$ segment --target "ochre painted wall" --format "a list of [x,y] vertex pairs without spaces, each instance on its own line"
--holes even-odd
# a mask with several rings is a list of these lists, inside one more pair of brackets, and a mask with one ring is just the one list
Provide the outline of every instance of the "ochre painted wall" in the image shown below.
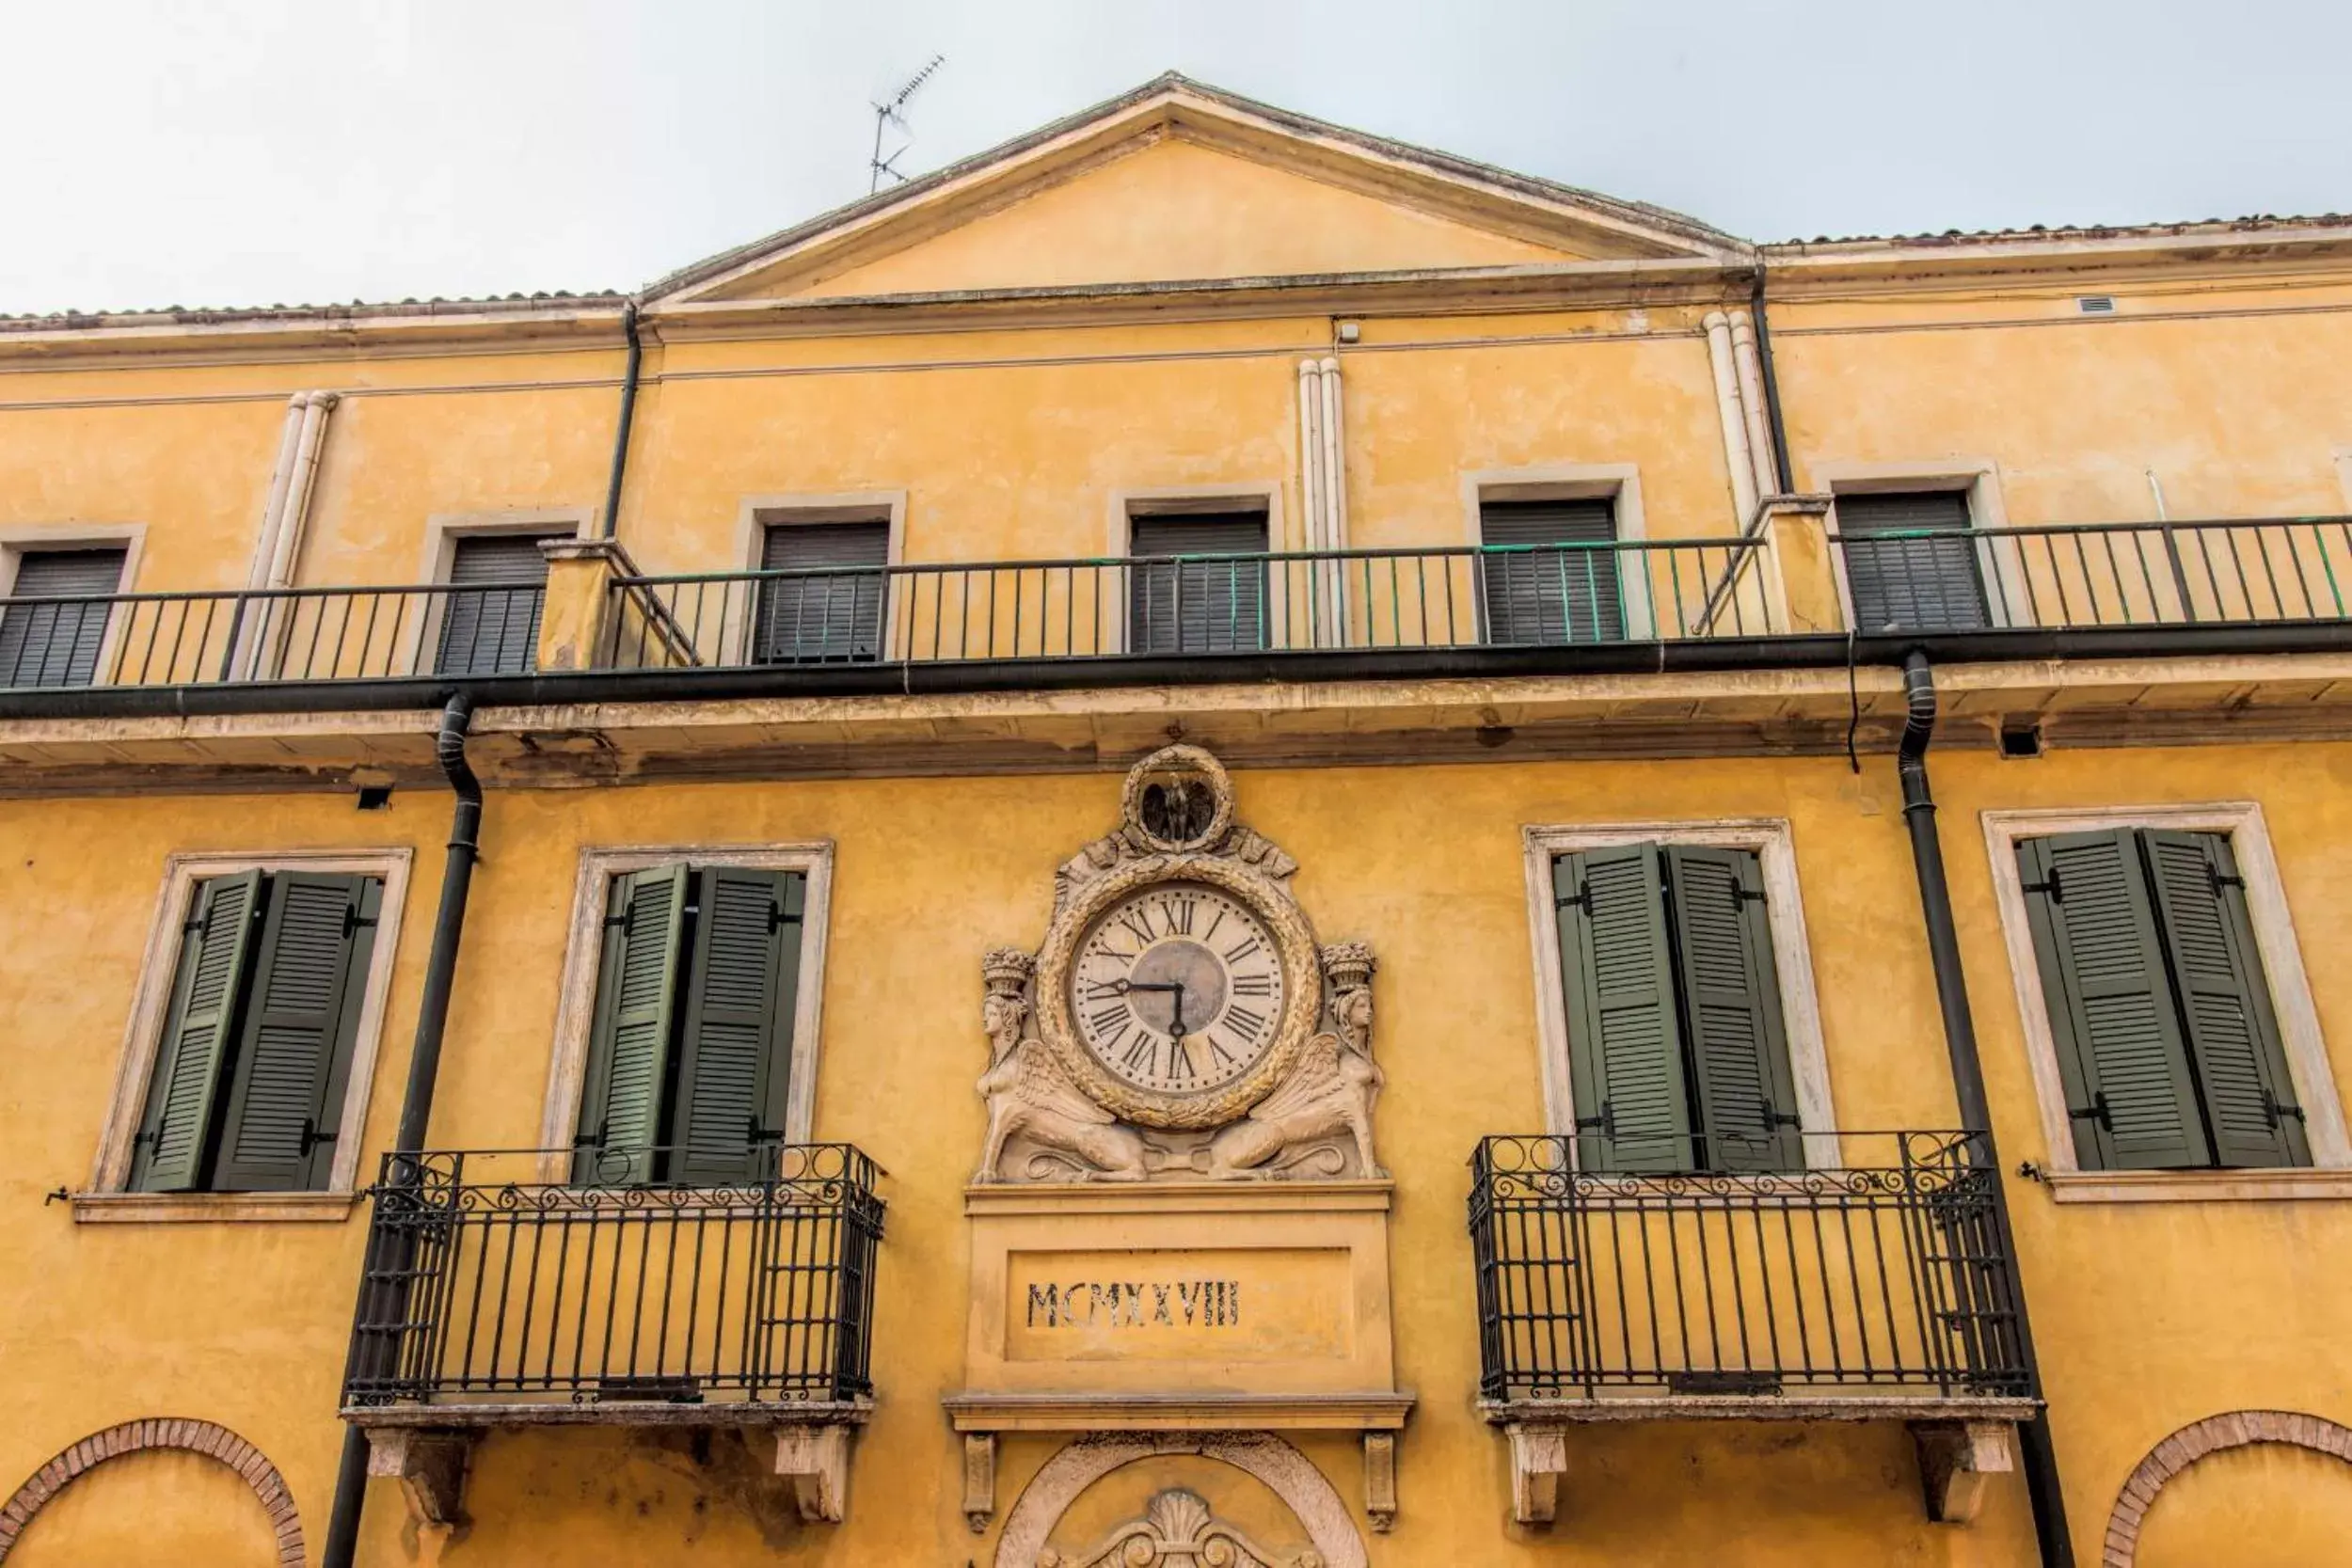
[[[1296,890],[1324,940],[1367,939],[1378,952],[1381,1155],[1397,1176],[1393,1273],[1400,1382],[1422,1399],[1401,1447],[1402,1515],[1375,1560],[1416,1564],[1477,1540],[1482,1560],[1677,1561],[1718,1538],[1719,1505],[1739,1497],[1763,1560],[2013,1562],[2028,1540],[2021,1488],[1998,1482],[1985,1522],[1964,1532],[1925,1525],[1900,1429],[1601,1429],[1575,1435],[1560,1525],[1546,1534],[1508,1528],[1504,1448],[1470,1409],[1477,1371],[1462,1163],[1479,1133],[1531,1129],[1541,1114],[1521,825],[1771,816],[1792,823],[1839,1123],[1850,1127],[1947,1125],[1954,1117],[1890,765],[1758,760],[1242,771],[1242,814],[1300,860]],[[582,847],[831,839],[837,847],[815,1133],[859,1143],[890,1171],[876,1339],[881,1404],[858,1452],[849,1525],[814,1529],[743,1497],[749,1460],[727,1446],[578,1433],[494,1438],[477,1461],[473,1528],[448,1559],[487,1560],[572,1533],[648,1553],[692,1537],[719,1562],[778,1546],[806,1561],[900,1561],[973,1549],[957,1507],[958,1449],[935,1401],[960,1384],[965,1265],[960,1199],[980,1139],[977,958],[986,946],[1041,935],[1055,863],[1113,819],[1115,774],[496,792],[490,802],[431,1137],[440,1147],[518,1147],[538,1137],[571,892]],[[89,1429],[164,1409],[221,1420],[262,1447],[285,1472],[313,1529],[323,1525],[338,1434],[331,1409],[356,1275],[359,1224],[76,1227],[39,1191],[81,1181],[94,1148],[167,851],[438,843],[446,801],[404,790],[388,815],[358,815],[336,796],[56,800],[0,818],[0,1013],[42,1023],[0,1061],[0,1100],[25,1132],[0,1196],[9,1254],[38,1286],[7,1301],[0,1340],[43,1368],[0,1442],[0,1472],[24,1473]],[[2249,1405],[2352,1414],[2352,1377],[2314,1349],[2337,1333],[2348,1222],[2332,1203],[2058,1209],[2030,1182],[2010,1185],[2078,1529],[2088,1531],[2149,1445],[2191,1418]],[[2262,799],[2305,942],[2348,919],[2341,795],[2352,747],[2060,752],[2026,764],[1954,750],[1936,758],[1952,874],[2004,1154],[2042,1157],[1975,815],[1980,808]],[[368,1128],[371,1159],[394,1117],[439,856],[423,852],[395,955],[392,1007]],[[2312,974],[2328,1038],[2352,1038],[2352,981],[2315,960]],[[398,1496],[382,1482],[371,1501],[370,1561],[404,1560]],[[1354,1508],[1360,1473],[1349,1444],[1306,1443]],[[1009,1441],[999,1498],[1007,1507],[1051,1443]]]

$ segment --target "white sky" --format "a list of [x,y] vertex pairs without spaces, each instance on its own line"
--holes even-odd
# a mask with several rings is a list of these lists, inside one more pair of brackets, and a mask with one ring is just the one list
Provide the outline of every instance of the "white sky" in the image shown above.
[[871,102],[940,51],[948,61],[910,109],[915,141],[898,166],[918,174],[1172,70],[1327,119],[1682,211],[1751,239],[2352,210],[2352,0],[0,0],[0,312],[310,302],[637,287],[676,267],[866,193]]

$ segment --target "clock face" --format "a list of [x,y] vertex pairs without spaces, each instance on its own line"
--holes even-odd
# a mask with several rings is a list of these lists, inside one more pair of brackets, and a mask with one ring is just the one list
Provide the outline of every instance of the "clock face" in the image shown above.
[[1167,1094],[1219,1089],[1246,1075],[1275,1043],[1287,996],[1277,940],[1264,922],[1238,898],[1219,889],[1180,881],[1148,888],[1125,897],[1100,915],[1080,941],[1069,980],[1071,1014],[1086,1050],[1111,1074],[1135,1088]]

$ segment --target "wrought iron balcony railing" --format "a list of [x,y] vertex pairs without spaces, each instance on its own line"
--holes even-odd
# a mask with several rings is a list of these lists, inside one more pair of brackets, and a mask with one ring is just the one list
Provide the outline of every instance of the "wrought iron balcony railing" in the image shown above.
[[358,681],[439,675],[455,677],[524,673],[533,670],[545,590],[535,585],[441,584],[151,594],[0,599],[0,690],[76,687],[159,687],[283,682]]
[[[1823,562],[1794,566],[1772,535],[1496,546],[1002,562],[603,578],[601,611],[564,621],[564,662],[606,673],[660,673],[1176,658],[1214,673],[1220,656],[1558,650],[1566,657],[1624,668],[1624,650],[1745,644],[1724,657],[1769,662],[1773,640],[1817,662],[1843,653],[1817,648],[1848,623],[1864,638],[2002,639],[2004,633],[2217,632],[2231,645],[2309,647],[2352,625],[2352,517],[2328,517],[1890,531],[1838,536],[1836,583]],[[413,683],[534,675],[548,589],[530,584],[430,584],[0,598],[0,692]]]
[[1882,531],[1840,536],[1849,610],[1859,633],[1962,633],[2013,628],[2051,630],[2240,626],[2344,622],[2352,613],[2352,517],[2309,517]]
[[[1994,1182],[1980,1136],[1964,1132],[1837,1133],[1839,1166],[1772,1174],[1631,1174],[1591,1169],[1599,1140],[1546,1135],[1486,1137],[1476,1148],[1470,1208],[1481,1333],[1482,1397],[1493,1402],[1599,1401],[1619,1397],[2017,1399],[2030,1391],[2016,1323],[2014,1271],[1998,1225]],[[1693,1167],[1724,1165],[1703,1138],[1690,1151]]]
[[[884,1217],[873,1162],[850,1145],[771,1146],[758,1152],[747,1179],[718,1188],[547,1180],[549,1168],[571,1168],[572,1151],[436,1152],[388,1156],[373,1188],[367,1250],[342,1393],[348,1410],[412,1403],[442,1405],[787,1403],[859,1401],[868,1397],[876,1257]],[[616,1172],[640,1167],[637,1150],[613,1156]]]
[[1766,578],[1768,544],[1760,538],[1724,538],[1440,548],[1054,560],[626,578],[615,580],[605,664],[626,668],[1091,658],[1120,656],[1566,646],[1769,636],[1787,629]]

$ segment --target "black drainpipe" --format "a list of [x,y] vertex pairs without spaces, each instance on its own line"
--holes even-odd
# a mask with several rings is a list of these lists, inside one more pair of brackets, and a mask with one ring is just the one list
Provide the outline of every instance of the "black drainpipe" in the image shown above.
[[1766,268],[1760,258],[1752,278],[1751,311],[1756,342],[1778,491],[1784,495],[1794,494],[1791,460],[1788,450],[1769,326],[1766,300]]
[[640,379],[642,346],[638,325],[638,305],[633,299],[623,307],[622,321],[628,346],[621,402],[605,504],[598,537],[609,540],[615,536]]
[[[1938,710],[1930,662],[1923,651],[1912,651],[1903,665],[1907,717],[1899,751],[1898,768],[1962,1128],[1977,1134],[2004,1254],[2010,1258],[2018,1344],[2032,1398],[2042,1399],[2042,1387],[2021,1275],[2016,1273],[2016,1251],[1961,958],[1926,760]],[[2043,1568],[2074,1568],[2074,1561],[2055,1452],[2044,1410],[2020,1427],[2020,1446]]]
[[[473,699],[461,690],[448,699],[436,744],[437,760],[456,797],[438,907],[429,953],[406,1087],[393,1147],[394,1153],[417,1153],[424,1148],[437,1079],[457,955],[479,845],[483,793],[465,753]],[[365,1496],[368,1438],[361,1427],[346,1423],[334,1497],[321,1560],[322,1568],[352,1568]],[[405,1274],[406,1259],[376,1259],[373,1233],[362,1291],[379,1275]]]

